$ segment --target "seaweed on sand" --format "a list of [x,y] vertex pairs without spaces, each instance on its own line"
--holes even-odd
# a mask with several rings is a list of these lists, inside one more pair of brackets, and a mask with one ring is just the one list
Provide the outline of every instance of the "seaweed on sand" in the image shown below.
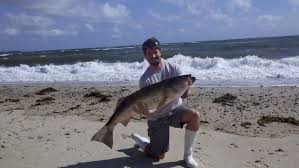
[[43,89],[35,93],[38,95],[44,95],[49,93],[59,91],[51,87],[49,87],[44,89]]
[[84,94],[84,98],[95,97],[96,98],[100,98],[99,102],[106,102],[111,100],[109,99],[113,96],[109,95],[105,95],[99,92],[94,91],[96,92],[91,92],[85,95]]
[[227,105],[231,106],[233,105],[233,101],[238,97],[232,95],[228,93],[224,95],[214,99],[213,102],[214,103],[222,103],[222,105]]
[[294,119],[296,118],[290,117],[286,117],[288,118],[276,116],[263,116],[256,122],[261,126],[265,126],[265,124],[274,122],[287,123],[292,124],[298,126],[299,126],[299,120]]

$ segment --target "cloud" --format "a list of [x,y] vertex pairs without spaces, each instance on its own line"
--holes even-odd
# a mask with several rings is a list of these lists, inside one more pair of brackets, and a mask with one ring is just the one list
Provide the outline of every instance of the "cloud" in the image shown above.
[[113,34],[112,33],[111,38],[116,39],[122,38],[121,37],[121,35],[117,34]]
[[184,1],[186,2],[185,5],[189,13],[193,14],[194,15],[203,15],[213,13],[214,9],[215,11],[214,5],[214,1],[210,0],[201,0],[195,1],[196,0],[192,1]]
[[282,16],[268,15],[262,15],[257,17],[257,22],[261,24],[262,25],[264,25],[274,27],[276,25],[277,25],[278,22],[282,20],[283,17]]
[[57,36],[72,35],[76,35],[79,33],[76,31],[71,31],[69,30],[67,31],[59,29],[51,29],[49,30],[41,30],[30,32],[33,34],[39,35],[42,36]]
[[178,28],[177,31],[183,33],[187,32],[186,31],[186,29],[184,28]]
[[19,26],[37,27],[47,27],[51,26],[55,24],[55,21],[51,19],[48,17],[34,15],[20,14],[6,14],[7,18],[11,25],[12,24]]
[[194,22],[193,25],[194,28],[201,28],[203,26],[201,25],[203,24]]
[[48,17],[35,15],[30,15],[22,13],[20,14],[14,14],[8,13],[4,18],[5,21],[2,27],[6,27],[2,33],[2,34],[11,36],[14,35],[24,34],[25,35],[46,36],[55,36],[72,35],[76,35],[77,33],[76,29],[71,27],[70,28],[64,27],[66,28],[56,28],[59,27],[63,27],[61,26],[57,26],[56,22],[52,19]]
[[149,15],[156,19],[160,21],[172,22],[177,20],[181,18],[179,16],[171,15],[162,15],[157,12],[152,11],[154,10],[149,10],[148,13]]
[[293,7],[299,7],[299,0],[288,0],[289,4]]
[[193,15],[202,15],[206,13],[207,11],[209,14],[209,11],[214,10],[214,0],[161,0],[163,1],[180,7],[184,8],[190,13]]
[[[124,23],[128,17],[130,12],[125,5],[119,4],[101,3],[94,0],[83,1],[77,0],[61,0],[57,1],[47,0],[24,0],[20,1],[16,0],[1,0],[0,4],[8,5],[16,8],[18,12],[5,14],[2,14],[2,24],[0,27],[2,30],[2,34],[8,35],[29,34],[39,36],[54,36],[73,35],[77,35],[81,28],[87,28],[90,32],[95,32],[94,24],[106,23],[112,25]],[[4,28],[8,27],[12,30],[4,32]],[[69,25],[78,25],[73,28]],[[16,33],[12,31],[15,27]]]
[[24,35],[45,36],[57,36],[72,35],[76,35],[78,34],[77,27],[61,25],[57,25],[57,23],[52,19],[48,17],[35,15],[30,15],[22,13],[20,14],[12,14],[10,13],[5,15],[2,19],[4,20],[4,22],[0,27],[3,31],[2,30],[1,34],[11,36],[20,35]]
[[94,32],[95,32],[95,30],[93,26],[89,24],[85,24],[85,26],[89,31]]
[[229,2],[229,6],[232,8],[236,8],[241,10],[248,11],[252,6],[251,0],[232,0]]
[[161,0],[163,1],[177,6],[184,9],[190,14],[199,18],[206,18],[227,23],[229,25],[231,24],[232,20],[233,19],[220,8],[216,6],[215,0]]
[[6,35],[13,36],[17,35],[19,32],[17,29],[13,28],[7,28],[5,29],[0,33]]
[[185,4],[185,0],[162,0],[162,1],[170,3],[176,5],[180,6],[184,6]]
[[102,6],[99,7],[102,8],[102,12],[105,17],[106,18],[115,19],[124,18],[122,17],[127,17],[129,14],[129,12],[127,8],[125,8],[127,7],[121,4],[118,4],[115,6],[114,7],[109,4],[110,3],[106,3]]
[[143,24],[137,23],[133,23],[135,22],[132,23],[128,23],[128,27],[132,29],[138,30],[142,30],[144,28]]
[[219,20],[224,22],[228,25],[231,25],[233,20],[230,16],[220,11],[214,11],[209,14],[211,15],[208,15],[208,17],[213,19],[215,20]]
[[262,22],[276,22],[281,20],[282,18],[282,16],[267,15],[260,15],[262,16],[258,16],[257,21]]
[[92,0],[85,1],[75,0],[61,0],[57,1],[49,0],[21,0],[23,1],[12,0],[10,1],[6,0],[0,2],[0,4],[3,3],[13,6],[40,13],[41,15],[54,16],[67,17],[72,18],[83,21],[96,22],[119,22],[125,19],[129,16],[130,11],[128,9],[125,5],[119,4],[112,5],[108,3],[100,3],[96,1]]

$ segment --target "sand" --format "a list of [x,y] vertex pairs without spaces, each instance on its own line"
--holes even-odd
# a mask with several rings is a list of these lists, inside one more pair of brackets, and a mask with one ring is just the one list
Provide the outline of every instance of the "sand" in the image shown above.
[[[167,154],[165,159],[158,162],[146,157],[141,150],[137,148],[129,135],[134,132],[147,136],[147,123],[143,116],[135,116],[126,128],[120,124],[116,128],[114,134],[114,146],[112,150],[100,142],[90,142],[91,136],[102,127],[112,115],[117,99],[138,90],[137,86],[93,86],[57,85],[43,84],[37,85],[0,85],[0,167],[6,168],[15,167],[56,167],[79,168],[87,167],[91,168],[100,167],[185,167],[182,160],[184,139],[184,129],[171,128],[170,143],[170,150]],[[189,96],[184,102],[185,106],[193,108],[201,113],[201,127],[193,147],[195,158],[205,167],[218,168],[222,167],[237,168],[242,167],[265,168],[269,167],[278,168],[282,167],[297,168],[299,164],[299,87],[287,87],[207,88],[193,87]]]

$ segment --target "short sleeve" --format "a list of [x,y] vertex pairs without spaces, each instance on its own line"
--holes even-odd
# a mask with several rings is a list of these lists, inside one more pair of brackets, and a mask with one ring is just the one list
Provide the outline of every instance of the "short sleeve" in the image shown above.
[[182,71],[179,65],[176,64],[175,67],[175,72],[176,76],[178,76],[182,75]]
[[139,82],[139,87],[140,89],[146,86],[147,86],[146,82],[141,80]]
[[147,81],[144,75],[140,78],[139,83],[139,87],[140,89],[149,85],[150,85]]

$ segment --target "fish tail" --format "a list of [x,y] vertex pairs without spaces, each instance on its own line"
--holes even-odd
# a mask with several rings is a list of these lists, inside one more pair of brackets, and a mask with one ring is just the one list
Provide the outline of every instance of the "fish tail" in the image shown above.
[[103,143],[112,149],[113,143],[113,129],[111,130],[106,124],[104,127],[100,129],[97,133],[94,134],[91,140],[92,141],[98,141]]

